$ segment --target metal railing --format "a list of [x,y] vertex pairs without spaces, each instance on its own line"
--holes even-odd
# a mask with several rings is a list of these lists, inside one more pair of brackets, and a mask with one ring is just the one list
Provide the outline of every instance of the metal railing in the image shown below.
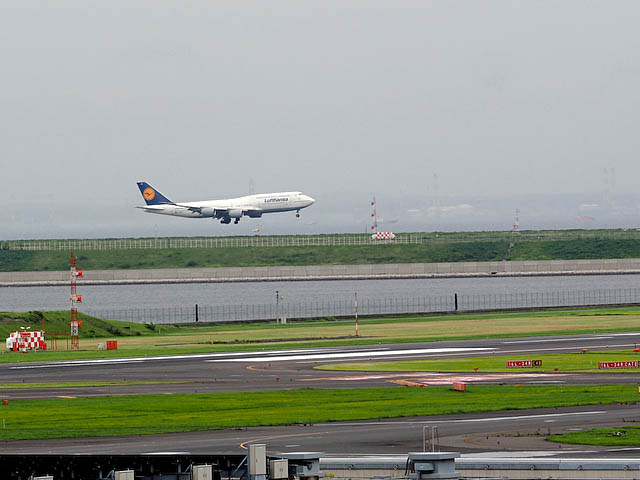
[[395,240],[373,240],[369,234],[321,235],[263,236],[211,237],[181,237],[90,239],[9,240],[0,242],[0,250],[27,250],[31,251],[70,250],[102,250],[147,249],[203,248],[289,247],[318,246],[353,246],[391,244],[436,244],[478,242],[509,242],[515,238],[518,242],[535,241],[562,241],[591,239],[612,240],[640,240],[640,230],[595,230],[543,231],[522,231],[515,234],[510,232],[424,233],[397,233]]
[[[358,297],[358,316],[375,316],[380,315],[486,311],[495,311],[534,308],[640,304],[640,289],[620,289],[612,290],[533,292],[475,295],[460,294],[426,297],[368,298]],[[96,317],[137,323],[162,324],[233,322],[267,320],[285,317],[289,319],[305,319],[335,317],[348,317],[354,314],[354,299],[343,299],[291,303],[239,304],[141,309],[89,309],[82,312]]]

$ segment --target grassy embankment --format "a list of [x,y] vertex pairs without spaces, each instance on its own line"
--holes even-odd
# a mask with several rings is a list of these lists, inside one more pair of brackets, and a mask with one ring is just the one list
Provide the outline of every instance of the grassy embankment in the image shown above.
[[[203,248],[149,249],[97,250],[75,250],[79,265],[86,270],[221,267],[254,266],[287,266],[337,264],[365,264],[482,261],[501,260],[508,246],[508,242],[483,242],[482,244],[466,243],[427,245],[410,245],[396,244],[353,246],[306,246],[284,247],[231,247],[207,249]],[[0,271],[20,271],[65,270],[69,268],[69,251],[20,251],[0,250]]]
[[[97,319],[80,314],[83,323],[80,333],[80,351],[52,351],[21,354],[0,349],[0,363],[15,362],[132,356],[219,352],[224,351],[389,343],[544,335],[636,331],[640,320],[640,308],[606,308],[563,311],[501,313],[466,315],[430,315],[359,319],[359,337],[354,336],[353,320],[304,321],[283,325],[268,323],[190,325],[146,325]],[[24,325],[36,331],[42,327],[39,313],[0,313],[0,339]],[[45,312],[48,332],[68,332],[69,312]],[[97,344],[105,339],[118,339],[118,351],[98,351]],[[67,348],[62,339],[58,348]]]
[[491,411],[562,406],[591,405],[637,401],[638,394],[635,386],[488,386],[473,385],[464,393],[451,391],[448,387],[416,388],[390,388],[274,391],[206,394],[148,395],[88,398],[13,401],[8,405],[0,406],[5,428],[0,430],[0,440],[10,440],[152,434],[256,426],[301,424],[323,422]]
[[[0,338],[7,338],[10,332],[17,331],[22,327],[28,327],[32,330],[42,330],[42,316],[45,316],[45,331],[50,332],[69,332],[70,311],[50,311],[44,312],[32,311],[30,312],[0,312]],[[108,338],[149,335],[155,333],[153,326],[137,323],[113,321],[94,317],[78,312],[78,318],[82,323],[80,334],[80,339],[95,338]],[[174,330],[178,332],[179,328],[167,324],[166,329],[167,334]]]
[[[457,241],[453,235],[451,241],[440,241],[423,244],[388,244],[352,246],[241,247],[154,249],[87,250],[76,249],[79,265],[85,270],[110,269],[143,269],[254,266],[353,264],[420,263],[478,261],[502,261],[510,243],[501,231],[496,240],[486,239],[479,241]],[[509,260],[527,260],[633,258],[640,258],[640,238],[572,238],[570,234],[567,239],[517,239]],[[0,249],[0,271],[59,271],[68,269],[69,251],[24,251]]]

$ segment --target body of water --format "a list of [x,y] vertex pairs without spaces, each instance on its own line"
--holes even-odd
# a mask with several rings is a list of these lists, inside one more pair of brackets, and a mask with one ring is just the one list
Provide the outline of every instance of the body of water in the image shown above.
[[[237,305],[262,305],[276,302],[276,290],[283,303],[351,301],[357,291],[359,299],[366,300],[415,297],[434,297],[460,295],[485,295],[634,289],[640,287],[640,275],[587,275],[585,276],[521,277],[371,280],[307,281],[283,282],[257,282],[243,283],[131,285],[84,286],[78,281],[78,292],[84,299],[78,310],[119,309],[183,308],[198,304],[204,306]],[[69,287],[0,287],[0,311],[63,310],[70,308]]]

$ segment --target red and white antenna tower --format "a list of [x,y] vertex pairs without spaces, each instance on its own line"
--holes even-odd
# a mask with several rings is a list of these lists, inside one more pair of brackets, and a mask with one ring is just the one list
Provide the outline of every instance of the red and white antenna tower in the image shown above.
[[71,350],[79,350],[79,328],[81,327],[81,323],[77,317],[77,303],[82,303],[82,296],[77,295],[76,286],[76,279],[83,276],[82,270],[78,270],[76,258],[74,252],[71,252],[70,259],[70,286],[71,316],[70,326],[71,346]]
[[518,209],[516,209],[515,214],[515,218],[512,230],[512,233],[518,233],[519,231],[519,220],[520,210]]
[[370,227],[373,232],[376,232],[378,227],[377,220],[376,203],[376,199],[374,195],[372,202],[371,201],[372,210],[371,215],[372,219],[372,223]]
[[515,217],[512,229],[510,243],[503,259],[505,262],[510,258],[510,254],[512,250],[515,246],[515,241],[516,237],[519,233],[519,220],[520,210],[516,209],[515,213]]

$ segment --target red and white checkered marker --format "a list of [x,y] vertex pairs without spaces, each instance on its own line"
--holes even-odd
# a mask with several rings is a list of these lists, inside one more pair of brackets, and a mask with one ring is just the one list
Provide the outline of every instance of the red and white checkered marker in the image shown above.
[[11,350],[15,351],[42,350],[46,349],[45,337],[43,331],[18,331],[16,332],[11,332],[9,337],[6,340],[6,347]]
[[377,240],[384,240],[395,239],[395,235],[391,232],[377,232],[373,234],[372,235],[372,239]]

